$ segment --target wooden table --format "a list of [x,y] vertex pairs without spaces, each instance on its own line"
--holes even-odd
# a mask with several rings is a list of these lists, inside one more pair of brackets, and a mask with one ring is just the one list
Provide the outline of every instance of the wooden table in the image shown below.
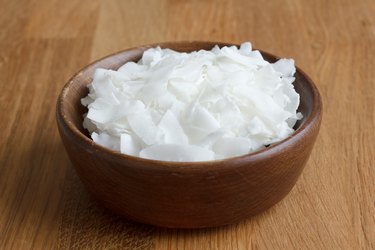
[[[176,0],[68,0],[13,1],[0,0],[0,249],[194,249],[375,249],[375,9],[375,0],[362,0],[307,1],[301,0],[250,1]],[[291,58],[315,80],[323,98],[324,112],[321,130],[310,160],[295,187],[285,199],[268,211],[235,225],[205,230],[167,230],[133,223],[112,214],[93,202],[79,180],[68,159],[58,134],[55,119],[55,102],[61,88],[73,73],[88,63],[110,53],[136,45],[174,40],[211,40],[238,43],[249,40],[257,47],[281,56]]]

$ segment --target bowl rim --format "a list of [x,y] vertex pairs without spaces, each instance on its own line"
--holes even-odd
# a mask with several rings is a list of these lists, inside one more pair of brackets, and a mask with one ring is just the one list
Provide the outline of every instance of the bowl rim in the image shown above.
[[[239,47],[239,44],[233,43],[205,41],[178,41],[174,42],[165,42],[155,43],[133,47],[118,51],[93,61],[82,68],[73,75],[63,87],[58,97],[56,105],[56,118],[59,127],[77,139],[76,142],[80,143],[86,150],[90,148],[92,152],[100,152],[111,157],[115,157],[119,160],[124,160],[137,162],[136,168],[154,168],[157,166],[170,170],[187,171],[203,169],[210,171],[216,169],[218,164],[222,166],[227,166],[232,169],[235,162],[240,161],[252,162],[261,159],[268,158],[285,150],[288,146],[292,145],[302,139],[308,130],[313,129],[315,124],[320,124],[322,117],[322,102],[320,94],[316,86],[312,80],[303,70],[296,66],[296,73],[300,74],[306,81],[309,91],[312,95],[313,104],[310,115],[304,121],[295,131],[293,134],[284,139],[269,146],[244,155],[215,160],[187,162],[167,161],[148,159],[135,156],[127,155],[100,145],[95,142],[80,131],[72,122],[68,120],[65,114],[64,101],[68,93],[71,86],[82,73],[94,67],[101,62],[110,58],[118,56],[124,53],[141,49],[145,49],[160,46],[167,49],[170,44],[179,45],[197,44],[203,46],[213,45],[226,46],[235,46]],[[281,58],[279,57],[259,49],[258,49],[262,55],[277,60]],[[225,164],[230,162],[232,164]]]

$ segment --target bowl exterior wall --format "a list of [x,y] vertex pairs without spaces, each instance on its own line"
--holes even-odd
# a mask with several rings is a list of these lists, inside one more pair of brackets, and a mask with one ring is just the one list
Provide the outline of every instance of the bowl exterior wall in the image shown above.
[[59,130],[69,157],[81,179],[92,195],[106,207],[130,219],[144,223],[173,228],[197,228],[217,226],[229,224],[245,219],[270,207],[282,199],[292,189],[304,167],[312,149],[317,134],[319,123],[306,130],[307,134],[296,143],[288,145],[267,159],[259,159],[251,157],[245,158],[235,158],[229,162],[217,162],[215,168],[210,167],[209,170],[199,169],[193,169],[186,171],[180,167],[163,166],[161,170],[159,165],[155,165],[150,161],[147,166],[127,159],[120,159],[86,147],[77,141],[63,126],[59,125]]

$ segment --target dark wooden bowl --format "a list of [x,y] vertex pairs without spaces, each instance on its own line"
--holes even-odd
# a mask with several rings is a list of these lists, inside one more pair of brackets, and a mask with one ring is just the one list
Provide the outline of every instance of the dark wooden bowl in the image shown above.
[[[96,144],[88,137],[88,133],[82,127],[82,115],[87,111],[80,103],[80,99],[88,94],[87,85],[91,82],[94,70],[98,68],[117,69],[128,61],[138,61],[145,49],[159,45],[163,48],[169,48],[179,51],[190,51],[202,49],[210,49],[217,43],[209,42],[173,42],[138,47],[126,50],[101,59],[87,66],[70,79],[63,89],[57,101],[57,122],[60,134],[70,159],[82,181],[94,197],[106,207],[125,217],[143,223],[174,228],[197,228],[218,226],[233,223],[263,211],[281,200],[294,186],[309,157],[320,127],[322,107],[321,99],[317,89],[310,78],[298,68],[294,85],[301,98],[299,110],[304,116],[302,120],[296,124],[296,132],[286,139],[267,148],[247,155],[216,161],[190,163],[186,162],[167,162],[145,159],[124,155]],[[262,51],[263,56],[269,61],[276,61],[276,57]],[[229,44],[218,43],[220,47]]]

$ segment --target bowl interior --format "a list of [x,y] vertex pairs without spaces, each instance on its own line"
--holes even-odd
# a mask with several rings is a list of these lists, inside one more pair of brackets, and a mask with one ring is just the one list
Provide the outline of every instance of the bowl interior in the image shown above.
[[[144,51],[149,48],[159,46],[163,48],[168,48],[182,52],[188,52],[202,49],[209,50],[217,44],[221,47],[224,46],[231,46],[231,44],[207,42],[179,42],[175,43],[165,43],[139,47],[123,51],[109,56],[99,60],[89,65],[77,73],[68,83],[64,88],[59,100],[64,119],[72,124],[76,131],[89,139],[88,131],[83,128],[82,124],[83,120],[83,116],[88,110],[81,104],[80,100],[88,94],[88,90],[87,86],[92,80],[93,74],[96,68],[101,68],[117,70],[122,65],[129,61],[138,61],[141,57]],[[297,122],[294,128],[296,131],[300,130],[311,116],[314,106],[314,99],[317,93],[307,75],[296,66],[297,70],[295,75],[296,79],[293,84],[296,90],[300,95],[300,104],[298,111],[303,114],[303,118]],[[278,58],[268,53],[260,51],[267,61],[274,62],[278,60]]]

